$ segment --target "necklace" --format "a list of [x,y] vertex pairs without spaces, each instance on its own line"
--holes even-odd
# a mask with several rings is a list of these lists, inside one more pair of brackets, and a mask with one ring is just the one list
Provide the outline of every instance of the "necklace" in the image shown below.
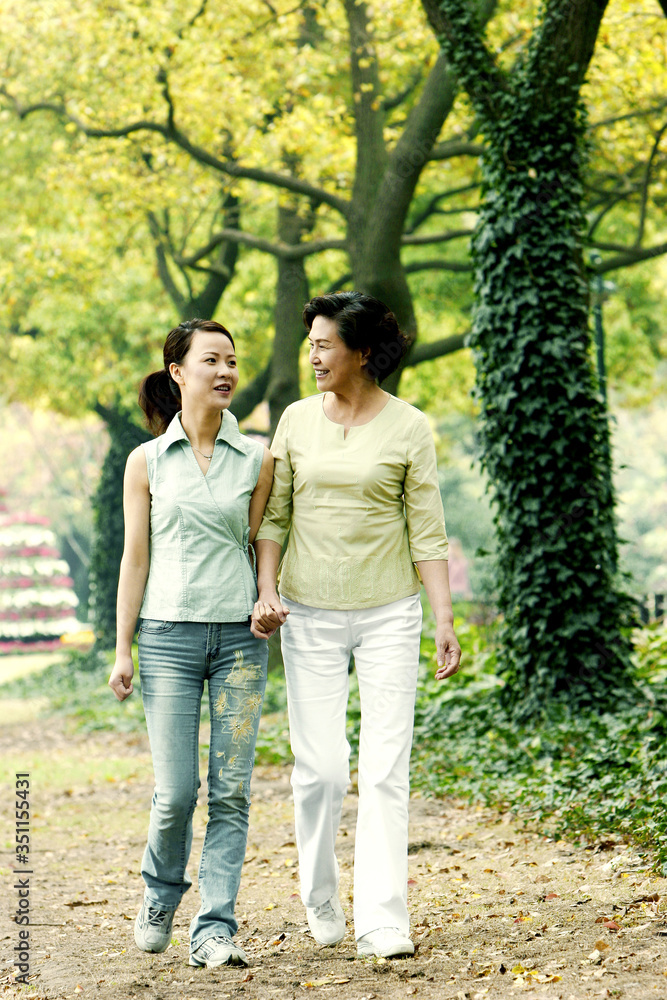
[[206,459],[210,462],[212,460],[213,454],[209,455],[204,454],[202,451],[191,444],[191,447]]

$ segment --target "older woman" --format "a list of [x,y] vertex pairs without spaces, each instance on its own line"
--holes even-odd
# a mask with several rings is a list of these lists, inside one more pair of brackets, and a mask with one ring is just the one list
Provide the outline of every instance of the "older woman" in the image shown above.
[[[407,906],[407,857],[409,770],[422,615],[419,593],[421,577],[436,618],[437,678],[442,680],[458,671],[460,649],[454,633],[448,577],[447,544],[432,435],[423,413],[379,388],[378,380],[396,369],[406,345],[394,316],[378,299],[354,291],[314,297],[303,310],[319,394],[292,404],[282,415],[272,446],[275,461],[274,484],[256,541],[259,593],[252,620],[255,635],[269,634],[280,622],[286,676],[291,739],[295,762],[292,778],[302,897],[313,936],[322,945],[335,945],[345,936],[345,919],[339,900],[335,841],[349,775],[349,746],[345,733],[350,653],[354,654],[362,713],[359,755],[359,802],[355,849],[354,922],[359,954],[389,957],[413,953]],[[275,586],[282,543],[290,533],[280,572],[280,597]]]

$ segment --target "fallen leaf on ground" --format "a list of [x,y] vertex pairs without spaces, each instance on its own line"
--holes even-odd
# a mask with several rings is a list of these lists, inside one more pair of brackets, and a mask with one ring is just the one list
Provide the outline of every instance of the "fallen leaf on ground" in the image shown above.
[[325,977],[318,980],[301,982],[300,985],[305,988],[312,988],[321,986],[336,985],[341,985],[349,983],[351,981],[349,978],[337,977],[332,974],[330,974]]
[[81,900],[67,901],[63,904],[71,908],[82,906],[104,905],[108,903],[108,899],[104,899],[100,900]]

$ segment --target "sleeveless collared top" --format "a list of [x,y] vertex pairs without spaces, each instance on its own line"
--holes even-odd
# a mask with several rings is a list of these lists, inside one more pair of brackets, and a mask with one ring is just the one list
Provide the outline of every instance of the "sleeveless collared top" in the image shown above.
[[257,598],[256,575],[248,549],[250,527],[248,519],[249,501],[258,479],[263,457],[263,445],[241,434],[235,417],[227,409],[223,416],[207,475],[202,473],[177,413],[164,434],[143,445],[146,458],[151,499],[150,522],[150,567],[140,613],[141,618],[171,621],[216,622],[241,622],[247,619]]

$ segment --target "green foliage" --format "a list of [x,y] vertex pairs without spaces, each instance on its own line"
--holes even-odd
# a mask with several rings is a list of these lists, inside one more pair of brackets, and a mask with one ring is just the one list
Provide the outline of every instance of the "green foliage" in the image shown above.
[[612,704],[616,691],[628,685],[629,642],[623,627],[631,605],[616,589],[617,546],[606,412],[592,371],[587,323],[588,289],[582,265],[581,173],[584,156],[584,120],[577,88],[566,76],[545,100],[536,57],[540,38],[558,31],[563,13],[548,7],[510,81],[494,65],[473,24],[468,6],[457,0],[443,0],[441,6],[460,33],[455,44],[442,40],[460,82],[472,96],[488,141],[484,162],[484,198],[473,242],[476,302],[471,340],[477,369],[476,394],[480,409],[479,440],[482,464],[491,481],[497,536],[497,604],[503,616],[502,640],[507,684],[502,700],[507,710],[521,718],[541,715],[545,701],[562,696],[583,707]]
[[111,443],[105,459],[97,491],[93,502],[95,535],[90,567],[91,596],[90,601],[94,629],[97,640],[101,647],[108,649],[115,645],[116,633],[116,598],[120,563],[123,551],[124,529],[122,499],[124,469],[128,454],[143,441],[147,440],[149,435],[136,426],[121,410],[107,413]]
[[465,665],[467,677],[444,686],[425,679],[418,699],[413,758],[413,784],[430,794],[459,796],[518,813],[525,821],[554,836],[584,837],[590,839],[611,832],[629,838],[656,851],[656,863],[667,872],[667,769],[663,749],[667,731],[667,698],[663,684],[667,676],[667,632],[664,625],[636,632],[637,655],[633,677],[635,701],[625,701],[616,711],[582,712],[564,703],[550,705],[549,715],[538,723],[517,723],[494,687],[496,646],[483,647],[480,656]]

